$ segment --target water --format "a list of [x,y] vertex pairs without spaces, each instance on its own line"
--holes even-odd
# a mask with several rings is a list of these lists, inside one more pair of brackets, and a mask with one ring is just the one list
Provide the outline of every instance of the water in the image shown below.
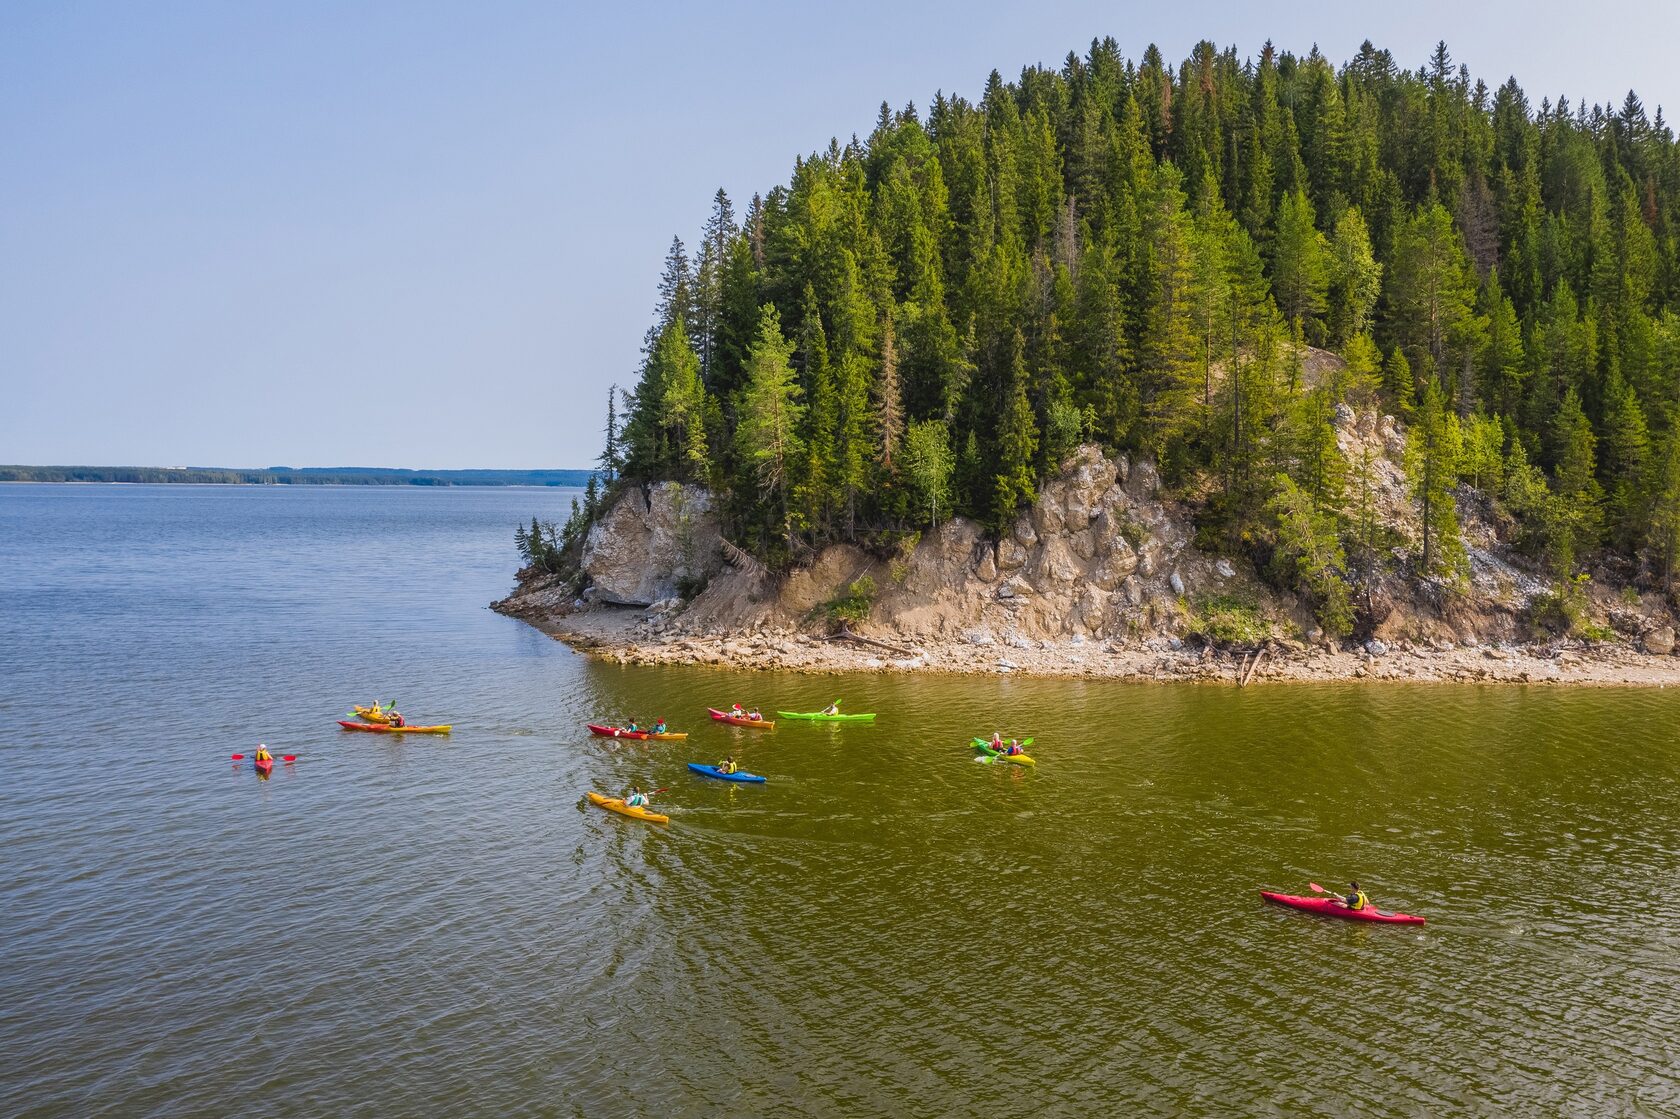
[[[570,495],[558,491],[0,486],[0,1113],[20,1115],[617,1115],[1680,1114],[1680,802],[1674,691],[1358,686],[1165,687],[1015,679],[775,676],[710,669],[626,668],[589,660],[483,607],[510,585],[512,525],[534,513],[559,518]],[[1423,929],[1353,925],[1262,906],[1255,889],[1339,885],[1353,875],[1384,905],[1429,915]],[[707,704],[813,709],[838,696],[880,725],[733,730],[702,722]],[[333,720],[373,696],[397,697],[415,721],[453,721],[449,739],[344,735]],[[1036,734],[1037,771],[972,764],[962,739],[997,728]],[[607,814],[580,797],[633,782],[664,787],[665,829]],[[666,716],[688,743],[615,743],[587,738],[582,721]],[[743,788],[690,776],[682,765],[732,752],[770,784]],[[228,760],[260,739],[300,759],[265,782]]]

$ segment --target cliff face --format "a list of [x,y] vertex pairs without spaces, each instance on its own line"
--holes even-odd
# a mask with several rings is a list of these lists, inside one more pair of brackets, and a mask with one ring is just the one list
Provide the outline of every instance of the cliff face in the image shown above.
[[610,604],[647,606],[675,598],[687,583],[699,584],[714,575],[722,565],[721,538],[709,491],[701,487],[668,482],[625,491],[587,533],[581,565],[590,582],[586,598]]
[[[591,584],[583,602],[564,601],[537,579],[496,607],[535,620],[594,602],[651,607],[636,628],[646,637],[785,635],[826,629],[823,608],[866,575],[878,590],[856,632],[898,645],[1038,648],[1087,643],[1175,642],[1199,628],[1198,609],[1211,598],[1231,598],[1254,605],[1280,639],[1325,643],[1305,602],[1264,582],[1248,562],[1207,554],[1195,547],[1191,510],[1165,495],[1153,463],[1109,458],[1095,445],[1081,446],[1001,539],[988,540],[978,524],[958,518],[924,534],[911,550],[887,561],[845,543],[824,548],[809,566],[775,579],[737,552],[731,567],[707,491],[670,483],[623,492],[588,535],[582,563]],[[1502,546],[1498,525],[1486,502],[1466,487],[1457,499],[1472,574],[1468,585],[1454,591],[1394,574],[1384,575],[1362,600],[1372,648],[1404,643],[1439,649],[1526,640],[1525,613],[1549,583]],[[1405,443],[1392,419],[1342,410],[1336,419],[1338,444],[1350,463],[1367,463],[1370,482],[1363,496],[1403,553],[1416,548],[1415,518],[1398,461]],[[1672,619],[1659,595],[1636,596],[1600,586],[1590,608],[1595,620],[1651,652],[1672,649]],[[686,604],[678,595],[703,585]]]

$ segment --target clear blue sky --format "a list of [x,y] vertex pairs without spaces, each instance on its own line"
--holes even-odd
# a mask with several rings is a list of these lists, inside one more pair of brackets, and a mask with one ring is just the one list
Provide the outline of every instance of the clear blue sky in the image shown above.
[[1680,8],[1662,3],[1407,2],[1358,13],[1350,3],[940,3],[758,4],[88,3],[0,0],[0,462],[121,465],[585,466],[597,452],[607,384],[631,379],[664,253],[673,232],[691,243],[720,184],[740,203],[786,178],[794,156],[871,127],[880,101],[925,107],[938,88],[976,97],[992,67],[1009,77],[1111,34],[1134,59],[1153,41],[1175,62],[1203,37],[1252,55],[1266,39],[1303,54],[1314,44],[1339,64],[1367,37],[1415,69],[1439,38],[1491,86],[1514,74],[1536,104],[1542,95],[1618,103],[1633,86],[1651,109],[1680,107]]

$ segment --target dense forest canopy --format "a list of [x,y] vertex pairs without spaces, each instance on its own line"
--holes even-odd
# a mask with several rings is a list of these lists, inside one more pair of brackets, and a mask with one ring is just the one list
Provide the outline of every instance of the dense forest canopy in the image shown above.
[[[1054,70],[1031,66],[1010,83],[993,71],[978,102],[938,93],[926,111],[883,105],[871,133],[795,160],[791,179],[737,210],[721,189],[693,254],[673,240],[637,387],[610,402],[606,479],[700,481],[721,495],[730,537],[778,565],[836,539],[890,540],[958,512],[1003,527],[1081,440],[1155,458],[1168,484],[1195,507],[1201,545],[1242,555],[1313,597],[1328,625],[1345,631],[1347,590],[1386,566],[1452,585],[1465,571],[1454,497],[1467,482],[1488,495],[1518,541],[1566,587],[1590,561],[1671,586],[1680,537],[1680,150],[1668,125],[1630,92],[1619,107],[1530,100],[1512,79],[1493,89],[1453,62],[1444,43],[1415,71],[1368,43],[1345,65],[1264,47],[1255,59],[1204,42],[1174,68],[1152,46],[1132,61],[1108,38]],[[1407,467],[1424,546],[1400,556],[1369,521],[1366,470],[1337,453],[1333,424],[1339,406],[1392,412],[1407,424]],[[1346,362],[1313,363],[1311,346],[1337,351]]]

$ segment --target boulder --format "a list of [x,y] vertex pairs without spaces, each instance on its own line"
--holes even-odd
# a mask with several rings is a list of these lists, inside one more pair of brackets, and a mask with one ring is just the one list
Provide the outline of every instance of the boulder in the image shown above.
[[1046,540],[1032,569],[1033,583],[1039,590],[1070,586],[1080,573],[1065,537],[1053,536]]
[[988,547],[982,549],[979,561],[975,566],[975,574],[981,581],[989,583],[994,581],[998,575],[998,567],[994,557],[994,549]]
[[1071,551],[1083,561],[1088,561],[1094,558],[1096,551],[1096,539],[1094,534],[1089,528],[1073,533],[1068,539],[1068,545]]
[[591,528],[584,542],[582,565],[600,601],[645,606],[676,595],[680,579],[706,580],[722,568],[721,536],[708,489],[669,482],[653,485],[645,491],[638,487],[627,488]]
[[1034,527],[1032,518],[1024,513],[1018,520],[1014,529],[1014,539],[1024,548],[1032,548],[1038,541],[1038,534]]
[[1105,590],[1113,588],[1138,569],[1138,555],[1123,538],[1116,538],[1110,545],[1107,554],[1094,570],[1090,578],[1093,584]]
[[998,543],[996,563],[999,571],[1011,571],[1019,569],[1025,564],[1027,557],[1026,549],[1013,538],[1005,538]]
[[1673,653],[1676,645],[1676,635],[1672,626],[1662,625],[1648,631],[1642,636],[1641,643],[1645,652],[1655,655],[1669,655]]

